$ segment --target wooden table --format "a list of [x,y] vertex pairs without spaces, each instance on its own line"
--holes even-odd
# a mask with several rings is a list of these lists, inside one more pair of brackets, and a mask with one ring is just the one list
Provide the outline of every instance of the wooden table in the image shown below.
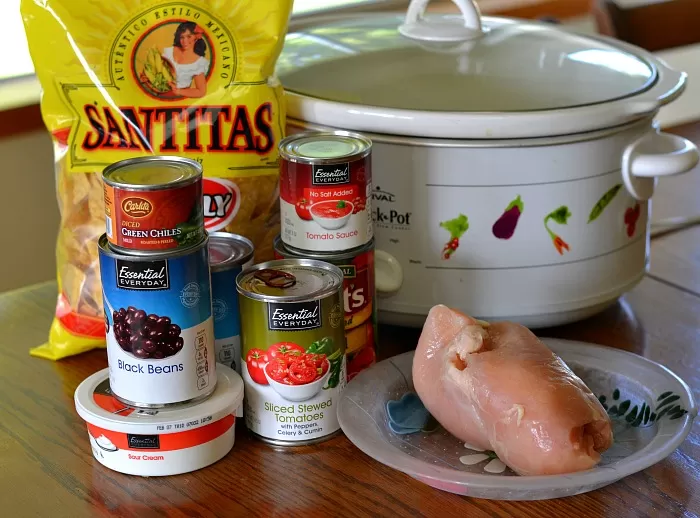
[[[28,357],[28,348],[45,340],[54,305],[56,285],[48,283],[0,296],[0,500],[6,517],[41,516],[76,518],[82,516],[304,516],[459,516],[471,518],[500,516],[551,517],[699,516],[700,510],[700,424],[697,420],[689,437],[670,457],[649,469],[595,492],[564,499],[538,502],[506,502],[471,499],[435,490],[367,457],[342,436],[321,445],[292,452],[275,450],[249,437],[243,427],[239,427],[235,449],[221,462],[200,471],[175,477],[146,479],[122,475],[104,468],[93,459],[84,426],[73,407],[73,392],[81,380],[107,364],[104,350],[94,351],[56,363]],[[589,341],[633,351],[666,365],[684,378],[700,399],[700,228],[693,228],[652,241],[652,271],[638,287],[601,315],[574,325],[540,331],[542,335]],[[663,218],[700,212],[700,170],[690,175],[663,180],[655,197],[655,214]],[[382,327],[380,351],[383,358],[413,348],[417,340],[418,330]],[[700,123],[676,130],[700,143]]]

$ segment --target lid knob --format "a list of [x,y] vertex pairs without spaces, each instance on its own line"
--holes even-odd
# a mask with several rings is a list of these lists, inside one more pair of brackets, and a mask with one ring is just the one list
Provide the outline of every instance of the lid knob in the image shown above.
[[401,34],[412,39],[429,42],[466,42],[480,38],[483,34],[480,11],[473,0],[452,0],[462,13],[462,20],[455,17],[443,17],[428,19],[424,17],[425,11],[430,0],[412,0],[408,8],[404,24],[400,25],[398,29]]

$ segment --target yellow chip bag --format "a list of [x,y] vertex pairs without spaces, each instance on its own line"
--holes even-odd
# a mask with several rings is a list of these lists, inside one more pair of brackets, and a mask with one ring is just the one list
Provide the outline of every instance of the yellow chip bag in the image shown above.
[[146,154],[186,156],[203,164],[205,226],[208,231],[224,230],[249,237],[257,248],[256,261],[272,259],[272,238],[279,230],[277,144],[284,133],[285,117],[282,88],[272,72],[282,47],[293,0],[22,0],[21,7],[31,55],[43,90],[41,106],[44,122],[53,136],[61,224],[57,245],[58,304],[48,343],[31,350],[33,355],[55,360],[104,345],[104,322],[97,250],[98,237],[106,231],[101,173],[109,163]]

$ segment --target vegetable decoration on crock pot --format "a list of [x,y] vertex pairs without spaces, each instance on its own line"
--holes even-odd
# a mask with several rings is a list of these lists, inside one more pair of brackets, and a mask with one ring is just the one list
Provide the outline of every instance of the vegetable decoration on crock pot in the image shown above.
[[566,225],[572,214],[567,206],[563,205],[548,214],[544,220],[544,225],[551,238],[556,251],[561,255],[563,255],[565,251],[570,251],[570,246],[562,238],[551,230],[548,225],[551,220],[560,225]]
[[442,252],[442,258],[447,261],[452,256],[459,246],[459,240],[469,228],[469,224],[467,216],[460,214],[457,218],[439,223],[441,224],[439,225],[450,233],[451,238],[444,246]]

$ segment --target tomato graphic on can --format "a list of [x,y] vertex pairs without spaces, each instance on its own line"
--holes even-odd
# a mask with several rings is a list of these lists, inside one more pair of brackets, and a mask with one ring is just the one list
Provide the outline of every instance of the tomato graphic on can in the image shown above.
[[331,132],[303,133],[290,136],[280,142],[280,203],[282,227],[281,239],[291,250],[317,252],[336,252],[361,248],[374,238],[371,205],[371,141],[362,135],[346,132]]

